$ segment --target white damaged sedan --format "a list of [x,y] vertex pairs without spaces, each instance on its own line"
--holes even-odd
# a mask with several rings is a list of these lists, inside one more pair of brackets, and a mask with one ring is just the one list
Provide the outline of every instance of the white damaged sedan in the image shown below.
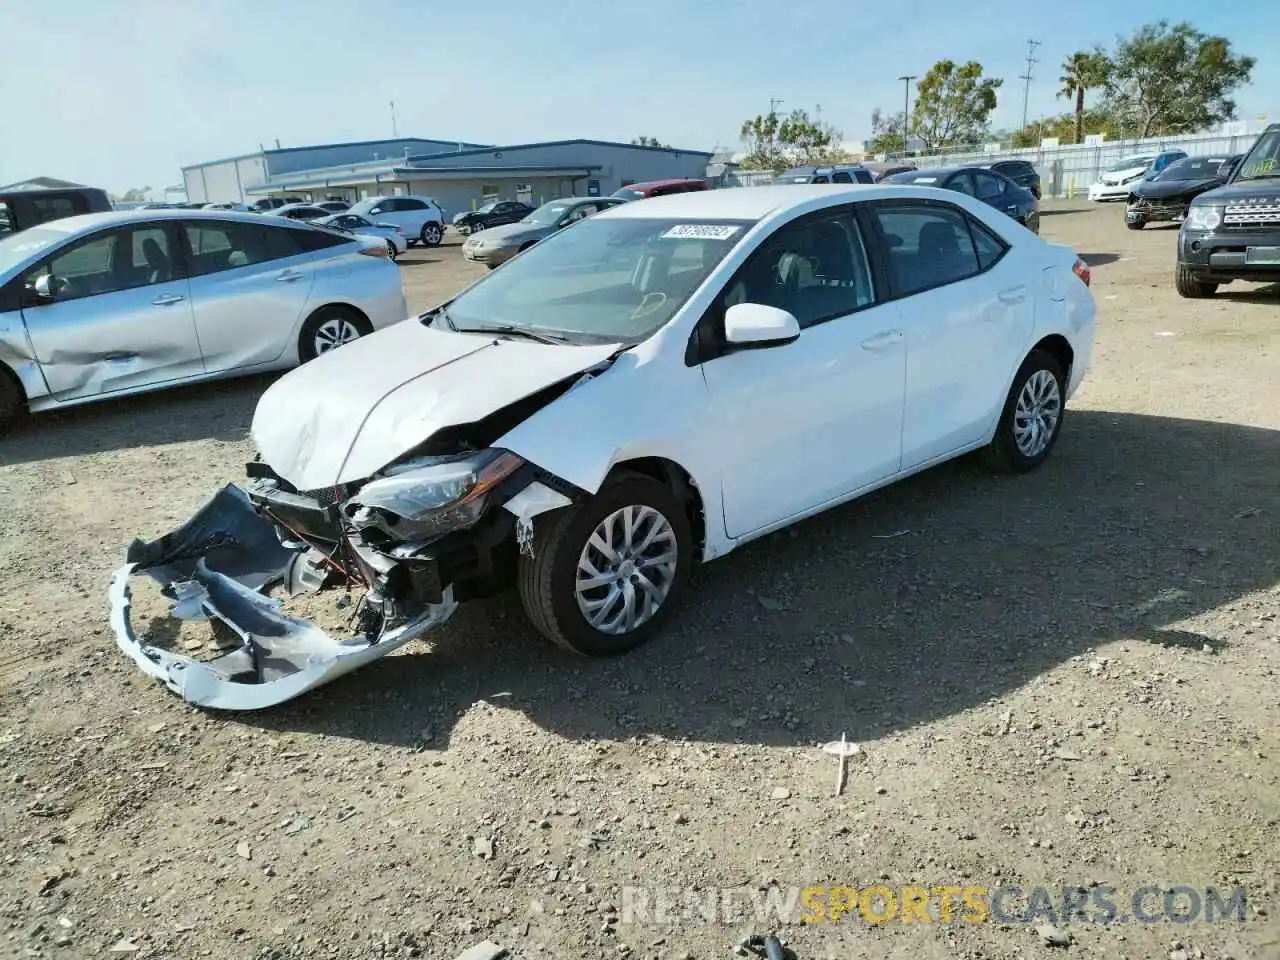
[[[425,314],[320,357],[277,381],[260,400],[251,428],[258,455],[242,485],[226,487],[182,527],[158,539],[133,543],[109,590],[117,642],[145,671],[194,704],[228,710],[276,705],[383,655],[444,623],[460,602],[515,585],[535,629],[565,648],[587,655],[620,654],[649,638],[678,605],[694,564],[953,457],[980,450],[997,469],[1024,473],[1047,458],[1061,432],[1065,405],[1088,369],[1096,321],[1088,268],[1072,251],[1045,242],[999,212],[965,195],[921,186],[765,187],[682,194],[619,206],[564,229]],[[130,622],[131,581],[141,575],[157,580],[180,618],[210,619],[235,648],[203,661],[139,636]],[[349,636],[334,637],[288,610],[294,596],[359,590]]]

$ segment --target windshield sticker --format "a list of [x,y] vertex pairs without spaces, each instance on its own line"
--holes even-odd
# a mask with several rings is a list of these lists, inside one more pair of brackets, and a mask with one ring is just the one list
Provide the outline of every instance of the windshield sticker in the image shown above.
[[911,182],[918,183],[933,183],[937,182],[937,177],[918,177]]
[[735,225],[697,224],[680,224],[670,228],[662,234],[662,238],[669,239],[689,238],[713,240],[725,240],[735,235],[741,228]]
[[1208,163],[1213,164],[1221,164],[1226,162],[1226,158],[1209,158]]

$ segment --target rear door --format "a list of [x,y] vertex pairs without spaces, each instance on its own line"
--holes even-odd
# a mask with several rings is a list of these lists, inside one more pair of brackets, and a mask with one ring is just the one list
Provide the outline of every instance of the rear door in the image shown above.
[[[170,221],[137,224],[96,233],[57,251],[24,277],[23,318],[51,395],[58,400],[70,400],[188,378],[204,372],[194,325],[189,287]],[[34,283],[42,275],[49,275],[54,296],[46,300],[34,296]]]
[[932,200],[885,200],[872,203],[873,221],[881,236],[876,248],[886,252],[886,271],[893,297],[900,303],[906,340],[906,406],[903,424],[903,469],[910,469],[946,456],[983,439],[1006,396],[1010,364],[1027,343],[1035,326],[1031,282],[1014,252],[1004,241],[956,205]]
[[317,255],[305,249],[296,239],[301,233],[338,247],[353,241],[305,228],[209,219],[182,221],[181,230],[190,266],[192,299],[196,328],[207,371],[215,372],[273,362],[291,347],[313,286]]

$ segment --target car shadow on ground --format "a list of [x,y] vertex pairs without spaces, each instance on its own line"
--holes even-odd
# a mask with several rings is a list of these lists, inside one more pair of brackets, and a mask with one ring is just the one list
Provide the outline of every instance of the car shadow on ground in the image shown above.
[[1280,300],[1280,284],[1273,283],[1260,286],[1252,286],[1248,288],[1233,289],[1229,288],[1221,288],[1215,296],[1235,302],[1266,304],[1273,304]]
[[154,393],[111,399],[28,416],[9,433],[0,438],[0,463],[13,464],[54,460],[132,447],[165,445],[203,439],[235,441],[246,438],[255,407],[263,391],[279,376],[278,372],[181,387]]
[[430,646],[416,645],[275,710],[227,717],[226,722],[415,747],[446,747],[457,719],[480,698],[566,738],[616,740],[649,735],[705,741],[795,745],[824,741],[843,732],[864,742],[980,706],[1076,656],[1115,639],[1195,650],[1224,644],[1177,623],[1280,580],[1280,430],[1105,412],[1071,411],[1060,446],[1041,470],[1022,477],[993,477],[966,460],[948,464],[742,549],[697,571],[684,605],[653,642],[619,659],[587,660],[560,653],[532,633],[513,595],[464,606]]
[[1088,266],[1093,267],[1102,266],[1113,263],[1120,259],[1120,255],[1115,253],[1082,253],[1078,255]]

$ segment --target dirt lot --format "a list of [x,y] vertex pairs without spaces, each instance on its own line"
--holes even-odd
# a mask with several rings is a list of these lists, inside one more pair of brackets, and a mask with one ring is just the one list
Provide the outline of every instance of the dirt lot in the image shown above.
[[[0,955],[20,957],[447,958],[487,936],[525,957],[726,958],[754,920],[622,923],[623,887],[738,888],[886,884],[1113,885],[1121,910],[1140,886],[1246,887],[1245,922],[1094,925],[1057,920],[1071,945],[1050,947],[1030,924],[797,923],[784,933],[801,958],[1263,957],[1280,955],[1280,486],[1280,292],[1236,285],[1211,302],[1180,301],[1172,290],[1173,229],[1125,230],[1119,207],[1053,206],[1043,231],[1092,261],[1100,319],[1095,365],[1046,468],[1022,479],[994,479],[966,462],[944,467],[740,551],[696,574],[693,597],[660,640],[616,662],[571,660],[536,639],[512,598],[463,609],[430,646],[420,643],[285,708],[252,716],[203,715],[148,681],[116,651],[106,623],[105,586],[129,539],[168,531],[241,471],[252,451],[245,435],[262,378],[128,400],[41,418],[0,444],[0,917]],[[402,267],[411,305],[421,309],[478,273],[448,247],[409,254]],[[817,746],[844,733],[863,746],[843,797],[832,797],[833,762]]]

